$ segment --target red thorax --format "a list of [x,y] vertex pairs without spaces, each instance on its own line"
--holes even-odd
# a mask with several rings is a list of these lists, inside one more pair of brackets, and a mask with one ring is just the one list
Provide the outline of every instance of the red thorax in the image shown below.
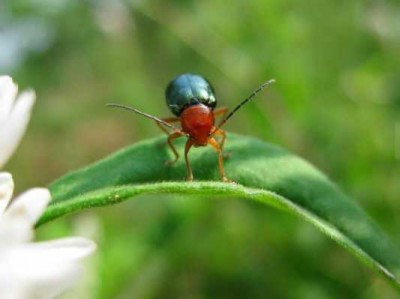
[[208,107],[202,104],[196,104],[185,109],[180,116],[180,118],[182,129],[185,133],[189,134],[193,141],[195,146],[203,146],[207,145],[210,134],[214,126],[214,115],[212,110]]

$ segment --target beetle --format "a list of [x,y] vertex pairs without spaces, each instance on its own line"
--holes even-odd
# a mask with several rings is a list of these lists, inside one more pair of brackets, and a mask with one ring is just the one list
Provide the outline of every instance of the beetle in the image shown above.
[[[218,155],[218,161],[219,173],[222,181],[228,182],[223,166],[223,155],[222,153],[226,139],[226,132],[221,128],[233,114],[253,98],[258,93],[267,86],[276,81],[273,79],[267,81],[258,88],[249,96],[238,105],[228,114],[228,109],[224,107],[215,110],[217,104],[217,100],[214,89],[208,80],[201,76],[195,74],[185,73],[174,78],[168,85],[165,92],[166,102],[174,117],[165,118],[161,119],[131,107],[124,105],[112,103],[107,104],[107,106],[121,108],[137,113],[155,121],[158,126],[168,135],[167,142],[174,155],[174,159],[170,161],[166,161],[166,164],[171,165],[179,159],[179,155],[173,143],[176,138],[187,136],[184,153],[187,171],[187,181],[193,181],[193,173],[188,158],[188,154],[192,146],[197,147],[210,145],[214,148]],[[222,120],[216,127],[215,120],[217,116],[222,116]],[[181,128],[180,130],[171,123],[180,122]],[[216,136],[222,137],[219,143],[215,138]],[[173,129],[171,133],[167,128]]]

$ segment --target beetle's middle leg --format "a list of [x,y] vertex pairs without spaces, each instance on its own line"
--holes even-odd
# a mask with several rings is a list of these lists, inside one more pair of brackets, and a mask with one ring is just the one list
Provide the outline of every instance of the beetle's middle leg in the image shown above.
[[[222,152],[225,144],[226,138],[226,132],[224,130],[217,128],[215,128],[213,129],[214,133],[212,134],[213,136],[217,135],[221,136],[221,139],[219,143],[219,147]],[[223,151],[223,156],[225,159],[229,159],[230,158],[230,154],[228,153],[224,153]]]
[[176,148],[172,142],[176,139],[185,135],[183,132],[177,131],[168,135],[167,142],[173,153],[175,157],[173,160],[168,160],[164,163],[169,166],[175,163],[179,158],[179,154],[176,149]]

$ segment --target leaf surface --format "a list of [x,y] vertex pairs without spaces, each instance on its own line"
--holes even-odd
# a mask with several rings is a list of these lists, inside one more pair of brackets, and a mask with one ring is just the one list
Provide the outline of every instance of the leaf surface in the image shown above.
[[[80,170],[70,173],[51,184],[52,202],[37,225],[39,225],[58,217],[83,209],[114,204],[141,194],[161,194],[170,193],[190,196],[194,195],[234,197],[255,200],[265,203],[294,214],[313,224],[373,269],[385,275],[399,291],[400,256],[398,251],[386,236],[358,205],[344,194],[318,170],[302,159],[277,146],[266,143],[254,138],[229,134],[225,151],[231,155],[224,163],[227,176],[237,183],[225,183],[219,182],[216,153],[210,148],[200,148],[192,149],[189,156],[194,173],[195,182],[185,182],[186,168],[182,158],[173,166],[165,166],[164,162],[173,157],[165,144],[165,137],[147,140],[118,151],[108,157]],[[175,142],[181,154],[184,143],[184,139]]]

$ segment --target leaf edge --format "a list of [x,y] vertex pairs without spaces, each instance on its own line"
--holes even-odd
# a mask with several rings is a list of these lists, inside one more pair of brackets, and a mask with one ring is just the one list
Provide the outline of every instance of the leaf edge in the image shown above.
[[[36,228],[56,218],[63,216],[79,211],[95,207],[100,207],[119,203],[140,195],[153,194],[197,195],[216,197],[221,197],[226,196],[243,198],[263,203],[297,216],[316,226],[320,231],[338,243],[371,269],[379,273],[394,286],[396,290],[400,293],[400,282],[392,272],[372,257],[334,226],[320,217],[280,195],[271,191],[247,187],[234,183],[230,184],[210,181],[188,182],[182,182],[164,182],[129,185],[123,185],[116,187],[109,187],[85,193],[65,201],[57,202],[49,206],[36,224]],[[196,194],[199,190],[201,193]]]

